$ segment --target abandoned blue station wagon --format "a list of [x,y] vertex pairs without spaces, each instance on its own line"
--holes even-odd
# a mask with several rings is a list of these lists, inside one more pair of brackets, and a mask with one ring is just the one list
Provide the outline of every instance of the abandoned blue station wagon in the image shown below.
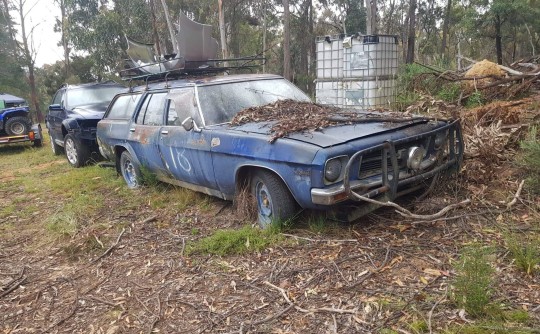
[[259,223],[264,226],[275,220],[285,220],[294,216],[299,209],[328,209],[338,205],[355,204],[348,218],[353,219],[376,208],[372,204],[355,202],[353,193],[382,200],[390,200],[423,187],[441,173],[458,170],[460,164],[463,147],[459,122],[414,117],[403,120],[385,120],[378,117],[365,122],[350,122],[314,131],[290,133],[272,142],[269,140],[272,121],[253,121],[239,125],[231,125],[230,121],[238,113],[246,108],[266,105],[278,100],[311,101],[302,91],[280,76],[251,74],[246,75],[212,76],[151,83],[115,97],[97,128],[97,136],[101,154],[116,164],[117,171],[122,175],[130,188],[138,187],[141,179],[141,167],[151,171],[160,180],[232,201],[241,189],[250,189],[257,204]]

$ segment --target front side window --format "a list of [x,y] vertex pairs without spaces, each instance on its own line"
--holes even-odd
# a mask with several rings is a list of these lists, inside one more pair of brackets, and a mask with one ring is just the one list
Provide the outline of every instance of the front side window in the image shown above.
[[199,98],[206,125],[219,124],[229,122],[240,111],[246,108],[265,105],[280,100],[291,99],[297,101],[309,102],[311,100],[300,89],[284,79],[270,79],[266,80],[257,80],[240,82],[222,83],[196,87],[198,88]]
[[57,92],[52,102],[53,105],[60,105],[62,101],[63,93],[64,95],[64,90],[62,89]]
[[166,98],[165,100],[166,93],[157,93],[155,94],[149,94],[146,98],[137,117],[136,122],[138,124],[159,126],[164,124],[164,118],[165,106]]
[[121,95],[116,98],[112,103],[107,113],[104,118],[113,119],[129,119],[133,114],[135,110],[137,104],[141,97],[141,94],[136,94],[134,95]]
[[66,102],[69,109],[71,109],[82,106],[103,104],[107,104],[113,99],[115,95],[126,91],[126,88],[118,86],[106,86],[108,87],[98,86],[94,87],[90,86],[91,87],[84,87],[68,89],[67,94]]
[[194,87],[190,87],[188,88],[184,88],[172,90],[166,97],[169,102],[168,112],[167,117],[167,125],[180,125],[186,118],[191,117],[199,124],[201,124],[195,96]]

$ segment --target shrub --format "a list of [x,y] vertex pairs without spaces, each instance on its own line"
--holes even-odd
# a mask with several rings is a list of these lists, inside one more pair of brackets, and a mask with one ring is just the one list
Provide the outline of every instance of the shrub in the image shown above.
[[527,274],[532,275],[536,273],[539,269],[540,261],[540,242],[527,235],[518,235],[514,233],[510,233],[505,236],[506,245],[508,249],[511,253],[515,261],[516,266]]
[[494,270],[487,259],[491,252],[489,248],[480,246],[475,244],[463,250],[460,258],[455,267],[457,275],[453,283],[453,299],[458,306],[466,310],[471,316],[478,317],[486,314],[486,307],[488,306],[492,292],[491,288],[493,281],[492,277]]

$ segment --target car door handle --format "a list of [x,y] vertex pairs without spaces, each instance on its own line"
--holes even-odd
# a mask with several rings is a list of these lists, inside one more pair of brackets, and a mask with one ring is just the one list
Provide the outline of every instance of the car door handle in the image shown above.
[[161,134],[165,135],[168,135],[169,131],[167,130],[163,130],[162,129]]
[[129,131],[131,132],[135,132],[135,128],[130,128]]

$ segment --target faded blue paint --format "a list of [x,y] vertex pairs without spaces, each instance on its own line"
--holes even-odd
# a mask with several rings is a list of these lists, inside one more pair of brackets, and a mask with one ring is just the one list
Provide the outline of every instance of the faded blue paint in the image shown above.
[[[196,130],[187,131],[180,125],[147,126],[135,124],[136,111],[131,119],[119,120],[104,118],[98,125],[97,135],[101,150],[107,158],[114,161],[119,158],[118,150],[128,149],[138,163],[167,180],[178,180],[182,185],[231,200],[235,195],[240,170],[246,168],[262,168],[272,171],[281,178],[301,207],[320,209],[328,207],[313,203],[310,190],[334,188],[343,185],[343,181],[325,184],[324,169],[327,160],[339,156],[351,156],[357,152],[377,146],[389,140],[398,145],[405,141],[421,140],[430,155],[434,152],[433,142],[429,136],[434,136],[433,131],[445,127],[448,122],[423,119],[416,119],[406,122],[374,122],[335,126],[307,133],[295,133],[270,143],[272,122],[251,123],[232,127],[228,124],[208,125]],[[190,87],[202,85],[248,80],[284,80],[280,77],[254,75],[207,78],[203,80],[187,79],[166,83],[172,88]],[[146,95],[166,89],[163,83],[149,84],[149,92],[140,88],[134,89],[144,95],[135,109],[140,110]],[[179,108],[181,101],[177,101],[175,121],[182,120],[186,111]],[[352,178],[359,174],[359,163],[351,165],[350,174]],[[198,116],[191,111],[193,119]],[[422,135],[428,138],[418,139]]]

